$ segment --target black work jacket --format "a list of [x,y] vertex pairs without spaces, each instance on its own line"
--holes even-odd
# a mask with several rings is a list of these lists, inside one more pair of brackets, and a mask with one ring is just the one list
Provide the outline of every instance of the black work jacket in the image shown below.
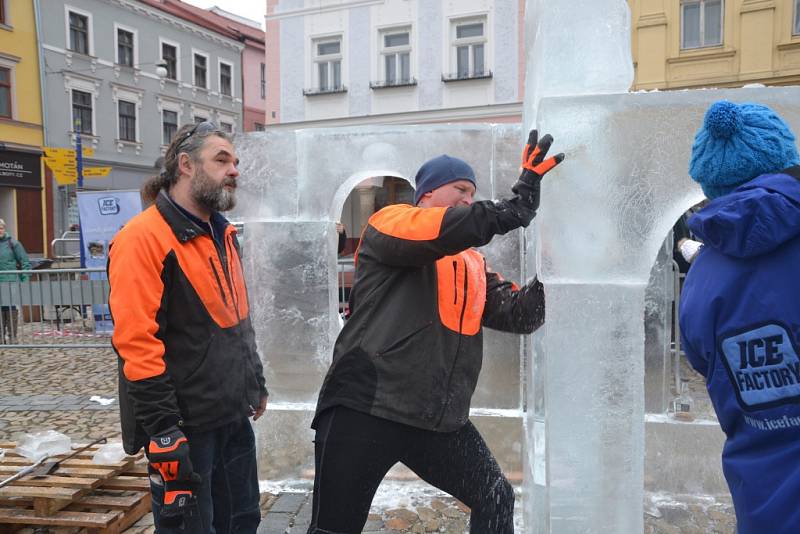
[[425,429],[446,432],[460,428],[468,419],[470,402],[481,368],[483,347],[482,326],[518,333],[530,333],[544,322],[544,297],[542,285],[536,279],[521,289],[487,269],[484,257],[470,247],[485,245],[495,236],[521,226],[515,215],[501,204],[483,200],[468,207],[444,208],[421,208],[404,205],[389,206],[371,216],[357,251],[355,278],[350,301],[351,315],[335,343],[332,363],[319,394],[317,415],[331,406],[341,405],[379,417]]

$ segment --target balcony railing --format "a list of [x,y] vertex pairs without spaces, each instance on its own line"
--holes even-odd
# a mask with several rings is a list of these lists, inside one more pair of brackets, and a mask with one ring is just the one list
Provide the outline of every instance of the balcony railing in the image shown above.
[[348,92],[346,86],[342,85],[341,86],[326,88],[317,88],[303,89],[303,96],[314,96],[335,94]]
[[454,82],[472,80],[489,79],[493,77],[493,74],[491,70],[467,73],[448,73],[442,74],[442,81],[446,83],[450,82]]
[[390,80],[376,81],[370,82],[370,89],[383,89],[390,88],[405,87],[416,86],[418,82],[417,82],[416,78],[412,78],[396,80]]

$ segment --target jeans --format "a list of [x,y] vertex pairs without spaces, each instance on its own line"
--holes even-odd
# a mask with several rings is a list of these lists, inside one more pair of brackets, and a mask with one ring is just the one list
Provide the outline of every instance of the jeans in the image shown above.
[[[254,435],[251,424],[246,418],[209,431],[201,432],[185,431],[189,444],[193,470],[201,476],[202,484],[193,492],[197,499],[199,515],[194,524],[188,524],[185,529],[169,529],[157,527],[156,534],[255,534],[260,522],[259,494]],[[159,474],[150,475],[150,483],[155,524],[159,525],[159,517],[164,495],[163,482]]]
[[428,483],[454,496],[470,507],[470,534],[513,534],[514,492],[491,452],[476,428],[469,421],[456,432],[441,433],[417,428],[359,412],[337,405],[319,414],[315,442],[315,462],[316,466],[311,525],[307,534],[360,534],[364,527],[375,492],[387,471],[399,460]]

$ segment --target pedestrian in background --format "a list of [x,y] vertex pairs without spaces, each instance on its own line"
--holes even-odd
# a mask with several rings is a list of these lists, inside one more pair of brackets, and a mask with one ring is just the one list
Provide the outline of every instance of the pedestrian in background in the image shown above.
[[540,142],[533,131],[523,154],[523,171],[506,200],[472,202],[477,187],[474,171],[465,161],[443,154],[423,164],[416,176],[415,206],[400,204],[385,207],[370,217],[357,250],[355,278],[350,298],[351,314],[334,346],[333,361],[322,386],[312,427],[315,431],[315,476],[310,534],[358,534],[364,527],[375,491],[389,469],[400,461],[426,481],[456,497],[471,508],[470,531],[475,534],[508,534],[513,532],[514,491],[484,440],[469,418],[470,403],[482,364],[483,326],[507,332],[530,333],[544,322],[544,291],[537,278],[520,288],[489,269],[483,256],[471,247],[485,246],[492,238],[529,225],[539,205],[540,179],[563,159],[563,154],[545,159],[553,137],[545,135]]
[[150,482],[154,516],[159,534],[255,534],[260,521],[259,494],[254,433],[248,417],[259,418],[267,407],[267,391],[250,316],[236,228],[220,214],[234,207],[238,160],[229,136],[210,121],[181,127],[165,153],[165,171],[145,184],[144,196],[155,203],[131,220],[116,234],[109,251],[110,310],[115,323],[112,344],[118,355],[120,414],[124,448],[130,455],[145,447],[150,463]]
[[727,436],[722,455],[723,470],[735,505],[738,534],[787,534],[799,532],[800,514],[797,499],[800,494],[800,286],[800,161],[793,132],[775,111],[763,105],[720,101],[710,107],[694,140],[689,173],[712,202],[688,220],[689,229],[704,242],[687,275],[680,306],[680,326],[682,345],[692,366],[703,375],[721,427]]
[[[5,220],[0,219],[0,271],[30,270],[31,266],[26,250],[20,242],[7,233]],[[16,307],[12,305],[2,305],[0,309],[0,321],[2,328],[2,344],[16,343],[19,319]],[[0,282],[11,282],[26,281],[29,277],[23,274],[4,273],[0,275]]]

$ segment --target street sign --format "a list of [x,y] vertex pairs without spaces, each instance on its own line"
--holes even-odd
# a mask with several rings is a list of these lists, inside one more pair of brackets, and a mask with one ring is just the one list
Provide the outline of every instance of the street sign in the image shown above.
[[112,169],[109,165],[104,167],[83,167],[83,176],[87,178],[96,177],[103,177],[108,176]]
[[[76,153],[75,149],[58,147],[44,147],[45,155],[52,157],[65,157],[74,158],[76,157]],[[85,147],[81,150],[84,157],[90,157],[94,156],[95,152],[94,148],[90,147]]]

